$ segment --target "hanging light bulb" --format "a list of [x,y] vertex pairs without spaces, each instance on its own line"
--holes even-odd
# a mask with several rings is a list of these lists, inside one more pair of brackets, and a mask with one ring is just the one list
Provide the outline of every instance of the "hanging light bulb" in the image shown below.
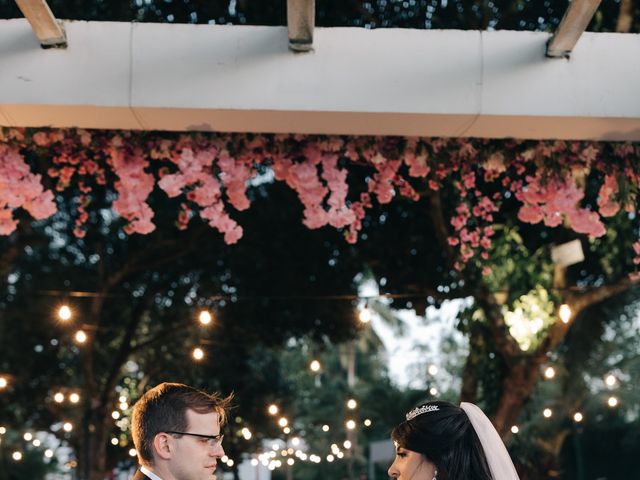
[[610,408],[611,406],[612,408],[617,406],[619,402],[617,398],[618,397],[612,396],[610,397],[609,397],[607,402]]
[[577,423],[578,423],[582,422],[583,418],[584,418],[582,413],[580,412],[576,412],[573,417],[574,421]]
[[615,386],[617,382],[617,378],[612,374],[610,374],[606,376],[605,380],[605,384],[609,387],[613,387]]
[[312,362],[311,360],[309,367],[311,371],[316,373],[320,371],[321,367],[321,365],[319,361],[317,360],[313,360]]
[[206,310],[202,310],[199,315],[199,320],[201,324],[206,325],[210,324],[212,320],[212,316],[210,312]]
[[278,420],[278,424],[282,427],[287,427],[288,423],[288,421],[286,417],[282,417]]
[[58,312],[58,316],[62,321],[66,321],[70,320],[72,316],[72,312],[69,306],[67,305],[63,305],[59,308]]
[[356,425],[356,423],[354,420],[350,419],[348,420],[347,420],[345,424],[347,429],[350,430],[351,430],[355,429]]
[[371,311],[368,307],[368,305],[364,305],[366,306],[360,310],[359,314],[359,318],[360,322],[365,323],[365,324],[370,322],[372,316]]
[[544,374],[545,378],[550,379],[554,378],[555,376],[555,371],[553,367],[550,366],[545,369]]
[[8,381],[6,377],[2,376],[0,376],[0,391],[8,386]]
[[356,408],[357,406],[357,401],[354,399],[349,399],[347,402],[347,407],[352,410]]
[[268,413],[271,415],[276,415],[279,411],[278,405],[272,404],[268,406]]
[[513,434],[517,434],[519,431],[519,427],[517,425],[513,425],[511,428],[511,431]]
[[82,330],[78,330],[75,335],[75,338],[76,342],[82,344],[86,342],[88,337],[87,338],[87,334]]
[[546,418],[550,418],[552,415],[552,410],[549,408],[545,408],[543,411],[543,416]]
[[197,347],[193,349],[192,353],[192,357],[197,361],[199,361],[203,359],[204,355],[204,353],[202,349],[198,347]]
[[563,304],[559,307],[559,311],[558,313],[560,318],[562,322],[566,324],[569,323],[570,319],[571,319],[572,313],[571,309],[568,304]]

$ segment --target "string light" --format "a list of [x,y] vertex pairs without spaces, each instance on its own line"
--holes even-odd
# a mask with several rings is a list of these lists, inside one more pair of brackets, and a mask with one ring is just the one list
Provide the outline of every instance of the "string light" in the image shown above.
[[111,439],[111,444],[115,446],[117,446],[119,442],[117,438],[116,439],[115,437]]
[[372,421],[369,419],[365,419],[364,422],[363,422],[366,427],[370,427],[372,425]]
[[431,364],[430,366],[429,364],[428,371],[429,375],[435,376],[438,372],[438,367],[435,365]]
[[235,462],[231,459],[230,458],[227,462],[227,466],[229,467],[233,467],[234,463]]
[[617,406],[619,402],[617,398],[618,397],[612,396],[610,397],[609,397],[607,402],[610,408],[611,406],[612,408]]
[[80,397],[78,393],[71,393],[69,397],[69,401],[72,403],[78,403],[80,399]]
[[312,372],[319,372],[321,368],[321,365],[319,361],[317,360],[313,360],[312,362],[311,360],[309,367]]
[[278,405],[272,404],[268,406],[268,413],[273,416],[274,415],[276,415],[279,411]]
[[241,432],[243,437],[247,440],[249,440],[252,438],[252,434],[250,430],[249,429],[245,427],[246,428],[243,428]]
[[513,425],[511,428],[511,431],[513,434],[517,434],[519,431],[519,427],[517,425]]
[[56,403],[62,403],[64,400],[64,394],[61,392],[57,392],[54,396],[53,398]]
[[27,441],[31,441],[33,439],[33,435],[29,432],[26,432],[23,436],[24,440]]
[[137,452],[135,448],[132,448],[128,451],[129,455],[129,456],[134,457],[137,455]]
[[359,318],[360,322],[365,323],[365,324],[370,322],[372,317],[371,310],[367,307],[369,306],[366,306],[360,310],[359,314]]
[[12,454],[12,457],[14,461],[21,461],[22,459],[22,453],[18,451],[14,451]]
[[4,435],[5,434],[7,430],[6,431],[6,427],[2,426],[0,426],[0,435]]
[[554,368],[550,366],[545,369],[544,374],[545,378],[549,379],[553,379],[554,378],[556,373]]
[[284,427],[286,427],[288,425],[288,421],[286,417],[281,417],[278,421],[279,426]]
[[73,425],[69,422],[65,422],[63,425],[63,430],[66,432],[71,432],[73,429]]
[[605,382],[608,387],[612,387],[616,385],[617,381],[617,378],[612,374],[606,375]]
[[81,344],[85,343],[87,339],[87,334],[82,330],[78,330],[75,335],[75,341]]
[[322,426],[322,430],[325,432],[328,432],[330,429],[329,425],[325,424]]
[[252,459],[251,460],[251,465],[255,467],[256,465],[257,467],[259,463],[258,459],[254,458]]
[[8,381],[6,377],[2,376],[0,376],[0,390],[3,389],[5,389],[8,385]]
[[437,395],[438,393],[438,391],[436,387],[431,387],[429,391],[429,393],[433,396]]
[[347,407],[352,410],[356,408],[357,406],[357,401],[354,399],[349,399],[347,402]]
[[210,324],[212,320],[212,316],[210,312],[206,310],[202,310],[199,315],[199,320],[201,324],[206,325]]
[[293,439],[292,437],[291,444],[294,446],[298,446],[300,443],[300,439],[298,437],[294,437]]
[[72,316],[72,312],[69,306],[67,305],[63,305],[59,308],[58,312],[58,316],[62,321],[66,321],[70,320]]
[[116,420],[120,418],[120,412],[116,411],[113,411],[111,415],[113,419],[115,419]]
[[197,361],[202,360],[204,357],[204,353],[202,349],[198,347],[197,347],[193,349],[192,354],[193,358]]
[[558,314],[562,322],[566,324],[569,323],[570,319],[571,319],[572,313],[571,309],[568,304],[562,304],[559,308]]
[[52,458],[54,454],[53,450],[49,449],[46,449],[44,453],[45,457],[48,458]]
[[573,416],[574,421],[577,423],[578,423],[582,422],[583,418],[584,418],[582,413],[580,412],[576,412]]
[[334,461],[334,456],[330,454],[328,454],[326,458],[327,462],[331,463],[332,462]]
[[344,448],[346,449],[350,449],[352,445],[352,444],[349,440],[345,440],[343,444]]
[[543,416],[546,418],[550,418],[552,415],[552,410],[549,408],[545,408],[543,411]]
[[347,420],[345,424],[347,429],[351,430],[355,429],[356,425],[356,423],[354,420],[350,419],[348,420]]
[[35,447],[39,447],[41,444],[40,440],[38,439],[34,439],[32,443]]
[[287,463],[289,466],[293,466],[295,462],[293,458],[289,458],[288,460],[287,458]]

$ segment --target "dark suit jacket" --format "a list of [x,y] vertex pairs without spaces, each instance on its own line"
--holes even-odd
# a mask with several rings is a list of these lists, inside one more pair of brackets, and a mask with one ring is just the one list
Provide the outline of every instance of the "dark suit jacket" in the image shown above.
[[151,480],[139,470],[137,470],[135,474],[131,479],[132,480]]

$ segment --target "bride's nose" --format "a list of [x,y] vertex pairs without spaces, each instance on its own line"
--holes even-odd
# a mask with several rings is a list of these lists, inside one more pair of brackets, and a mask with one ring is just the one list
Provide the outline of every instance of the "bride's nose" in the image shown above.
[[399,473],[396,467],[395,466],[395,462],[389,467],[388,471],[388,475],[391,479],[395,479],[397,478]]

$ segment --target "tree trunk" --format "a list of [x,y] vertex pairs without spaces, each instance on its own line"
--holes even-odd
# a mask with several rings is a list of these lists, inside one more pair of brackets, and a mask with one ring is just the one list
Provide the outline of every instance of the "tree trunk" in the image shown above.
[[80,480],[104,480],[107,476],[107,447],[109,428],[109,423],[111,418],[108,414],[106,406],[102,405],[95,407],[89,407],[85,413],[81,438],[81,443],[79,446],[79,466],[78,470]]
[[540,366],[542,363],[542,357],[535,357],[531,358],[521,358],[509,368],[502,384],[502,393],[497,410],[493,418],[493,423],[501,437],[505,439],[510,435],[512,426],[516,424],[518,418],[522,410],[532,396],[538,379]]

